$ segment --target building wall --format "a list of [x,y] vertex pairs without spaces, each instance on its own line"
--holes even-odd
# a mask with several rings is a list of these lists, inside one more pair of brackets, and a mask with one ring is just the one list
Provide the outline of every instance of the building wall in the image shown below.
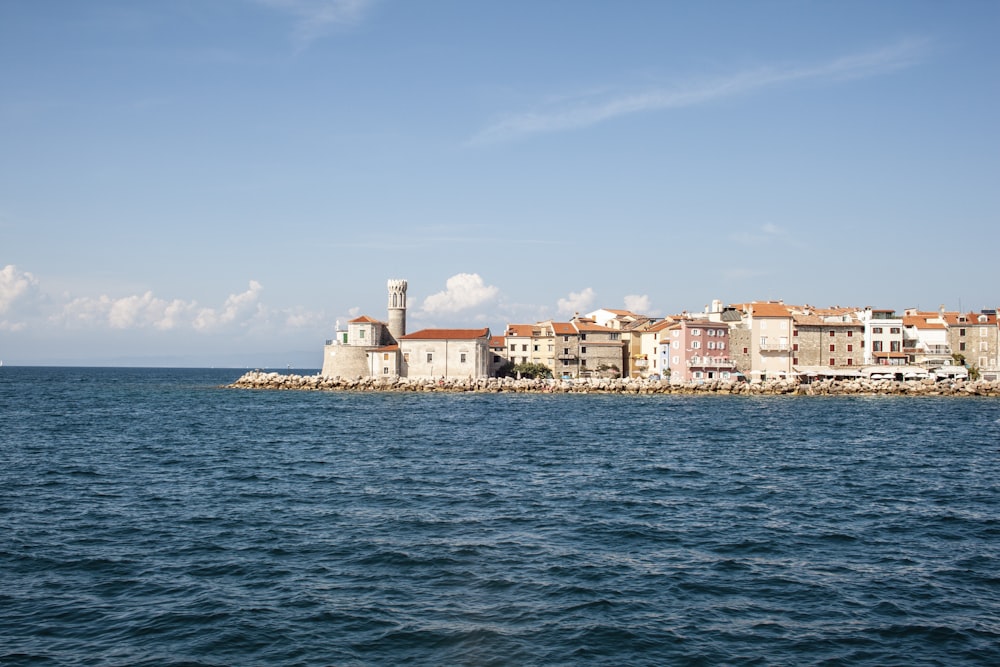
[[337,377],[353,379],[360,377],[368,377],[370,373],[370,366],[365,347],[346,345],[335,342],[324,346],[324,358],[321,375],[333,378]]
[[793,366],[864,367],[865,348],[864,337],[864,327],[859,324],[855,326],[802,325],[798,323],[793,330],[792,345]]
[[454,379],[481,378],[489,377],[490,354],[487,339],[435,340],[404,340],[399,342],[403,360],[402,364],[406,377],[421,379],[435,379],[439,378]]

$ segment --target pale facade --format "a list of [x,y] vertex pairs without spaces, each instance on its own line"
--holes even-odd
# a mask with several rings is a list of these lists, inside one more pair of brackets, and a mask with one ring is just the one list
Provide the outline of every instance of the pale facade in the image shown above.
[[865,352],[864,361],[865,365],[907,365],[908,358],[903,349],[903,319],[896,316],[894,310],[868,308],[857,313],[857,317],[864,324]]
[[401,356],[401,375],[409,378],[426,379],[472,379],[489,377],[492,357],[490,350],[490,332],[488,328],[476,329],[425,329],[399,338],[399,352]]

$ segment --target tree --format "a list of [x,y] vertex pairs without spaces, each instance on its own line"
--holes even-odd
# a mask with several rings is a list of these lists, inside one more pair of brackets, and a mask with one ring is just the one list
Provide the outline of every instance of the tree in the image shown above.
[[552,378],[552,373],[551,369],[543,364],[537,363],[523,363],[512,365],[508,361],[498,372],[498,376],[503,377],[518,377],[530,379],[547,378]]

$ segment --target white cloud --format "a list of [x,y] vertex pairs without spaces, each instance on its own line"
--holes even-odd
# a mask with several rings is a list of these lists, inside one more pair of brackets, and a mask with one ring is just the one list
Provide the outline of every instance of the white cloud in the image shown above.
[[193,327],[197,330],[209,330],[233,323],[239,319],[241,323],[260,312],[262,308],[258,303],[262,285],[255,280],[251,280],[247,290],[239,294],[229,295],[221,311],[210,308],[202,308],[193,322]]
[[590,309],[595,299],[595,293],[592,288],[588,287],[576,293],[571,292],[568,297],[559,299],[557,305],[558,312],[571,315],[578,312],[584,312]]
[[637,314],[646,314],[650,311],[651,303],[650,299],[648,295],[628,295],[624,297],[625,309]]
[[911,66],[916,63],[924,50],[925,43],[917,40],[907,40],[875,51],[849,55],[818,65],[802,66],[764,67],[735,73],[727,77],[694,82],[672,88],[657,88],[640,91],[588,92],[577,96],[563,96],[541,110],[506,115],[482,130],[470,140],[470,144],[491,143],[519,138],[527,135],[585,128],[617,117],[644,112],[689,107],[782,84],[811,80],[844,80],[870,77]]
[[15,265],[7,265],[0,272],[0,315],[12,309],[16,302],[25,298],[32,292],[37,290],[38,282],[32,274],[28,272],[20,271]]
[[423,312],[427,314],[452,313],[468,309],[485,303],[497,297],[499,293],[498,287],[485,285],[483,279],[477,274],[462,273],[453,276],[446,281],[446,290],[426,297],[422,306]]
[[7,265],[0,272],[0,315],[10,314],[14,319],[0,318],[0,331],[20,331],[26,327],[26,322],[21,318],[33,309],[40,296],[39,285],[37,280],[31,273],[19,270],[15,265]]
[[361,19],[368,8],[374,4],[374,0],[257,0],[258,3],[290,14],[296,18],[294,38],[299,48],[304,48],[312,42],[326,34],[329,30],[338,25],[347,25],[355,23]]

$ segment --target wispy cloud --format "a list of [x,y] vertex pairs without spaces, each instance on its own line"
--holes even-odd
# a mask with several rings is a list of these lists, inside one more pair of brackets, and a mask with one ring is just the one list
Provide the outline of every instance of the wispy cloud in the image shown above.
[[625,308],[630,311],[637,314],[650,314],[651,302],[649,295],[626,295],[624,298]]
[[581,129],[615,118],[638,113],[694,106],[779,85],[805,81],[840,81],[865,78],[884,74],[917,64],[925,52],[926,42],[922,40],[906,40],[877,50],[847,55],[821,64],[790,66],[769,66],[734,73],[730,76],[693,82],[669,88],[656,88],[639,91],[590,92],[574,97],[562,96],[559,101],[545,104],[542,109],[503,116],[473,136],[469,144],[485,144],[517,139],[528,135]]
[[39,294],[39,284],[37,280],[31,273],[19,270],[15,265],[6,265],[0,272],[0,317],[0,331],[18,331],[26,327],[26,323],[21,317],[37,298]]
[[317,39],[325,35],[336,26],[351,25],[361,20],[369,8],[375,4],[376,0],[255,0],[260,4],[279,10],[295,17],[294,38],[297,48],[304,49]]

